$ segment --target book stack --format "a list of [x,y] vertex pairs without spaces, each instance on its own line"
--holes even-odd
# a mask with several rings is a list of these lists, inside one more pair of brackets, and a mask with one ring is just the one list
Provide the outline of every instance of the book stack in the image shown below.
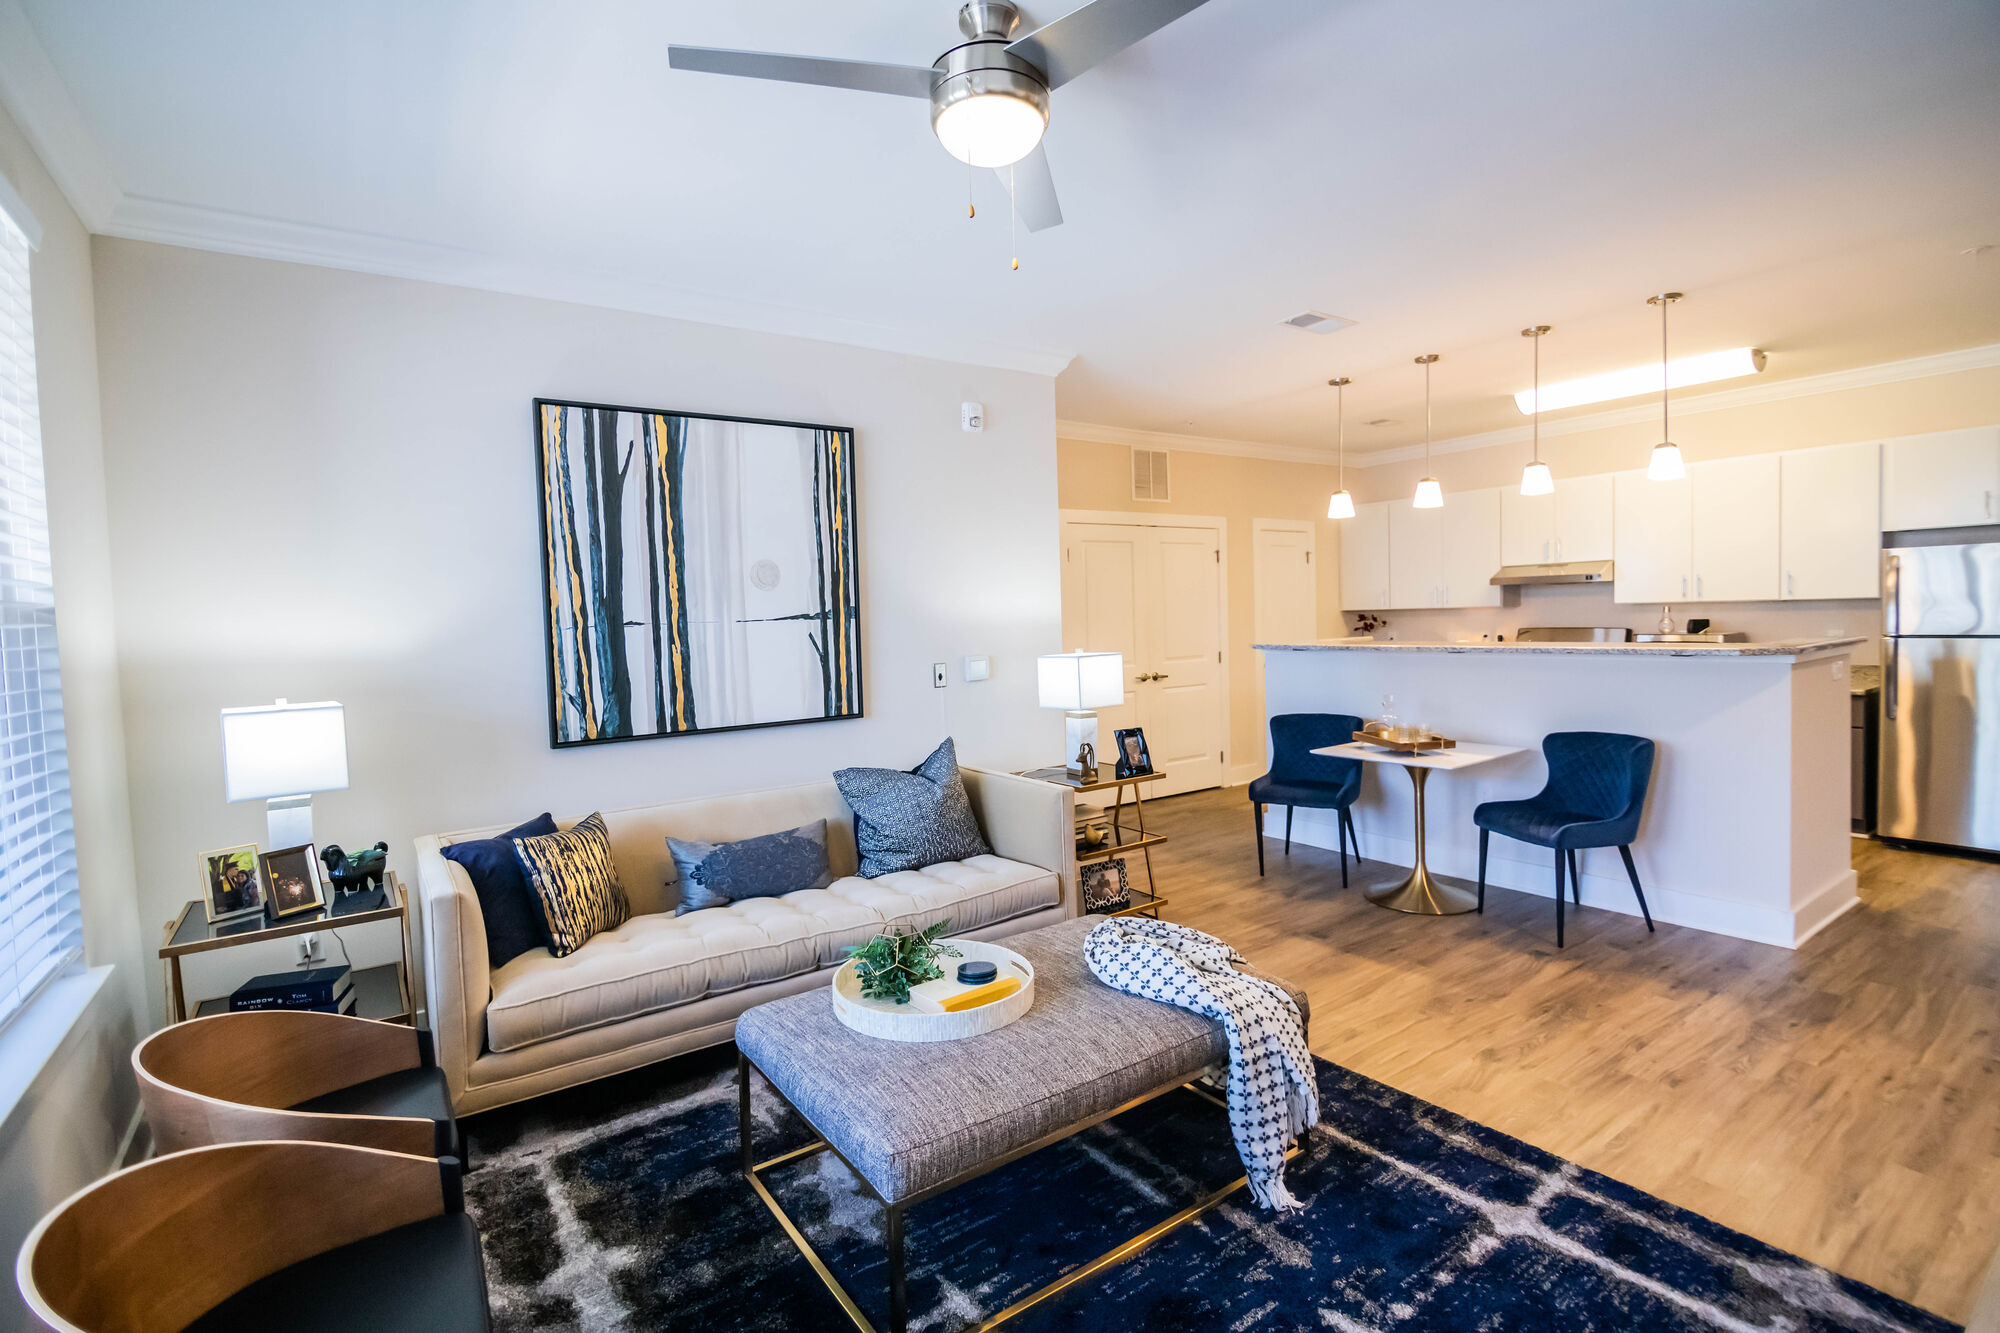
[[347,1014],[355,1013],[355,997],[351,969],[341,965],[261,975],[248,980],[231,994],[229,1008],[233,1012],[273,1009],[285,1009]]
[[1075,806],[1075,839],[1079,853],[1106,846],[1112,839],[1111,825],[1104,807],[1078,801]]

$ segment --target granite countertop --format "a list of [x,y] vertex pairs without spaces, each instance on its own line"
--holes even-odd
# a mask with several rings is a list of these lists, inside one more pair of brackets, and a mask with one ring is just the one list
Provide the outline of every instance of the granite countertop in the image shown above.
[[1454,654],[1504,654],[1702,657],[1760,657],[1807,658],[1835,654],[1865,642],[1863,638],[1853,637],[1754,643],[1598,643],[1594,642],[1466,643],[1379,641],[1368,640],[1307,644],[1257,644],[1252,646],[1265,651],[1333,652],[1416,652]]
[[1872,689],[1879,689],[1881,685],[1881,676],[1882,668],[1878,665],[1852,665],[1850,671],[1851,693],[1860,694]]

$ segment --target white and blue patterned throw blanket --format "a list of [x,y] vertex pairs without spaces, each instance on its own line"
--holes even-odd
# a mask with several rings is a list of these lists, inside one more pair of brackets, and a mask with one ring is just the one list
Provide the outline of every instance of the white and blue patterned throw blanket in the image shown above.
[[1280,985],[1236,972],[1232,965],[1245,961],[1226,943],[1208,934],[1173,923],[1130,917],[1109,919],[1094,927],[1083,943],[1086,962],[1100,982],[1119,990],[1220,1020],[1228,1042],[1227,1104],[1233,1133],[1252,1193],[1262,1206],[1286,1211],[1301,1206],[1285,1186],[1282,1175],[1286,1150],[1319,1116],[1314,1068],[1297,1004]]

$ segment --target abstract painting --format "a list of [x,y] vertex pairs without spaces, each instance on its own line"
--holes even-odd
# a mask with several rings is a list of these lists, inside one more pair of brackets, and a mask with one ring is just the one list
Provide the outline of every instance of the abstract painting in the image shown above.
[[551,745],[556,747],[858,717],[863,709],[852,430],[835,427],[536,399]]

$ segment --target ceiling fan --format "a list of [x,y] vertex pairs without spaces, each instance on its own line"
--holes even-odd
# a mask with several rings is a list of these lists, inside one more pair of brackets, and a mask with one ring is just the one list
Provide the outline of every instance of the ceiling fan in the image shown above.
[[972,166],[995,168],[1013,191],[1016,211],[1031,232],[1055,226],[1063,221],[1041,137],[1048,123],[1050,92],[1200,5],[1205,0],[1094,0],[1018,39],[1011,37],[1022,16],[1008,0],[970,0],[959,11],[958,26],[968,40],[945,51],[930,67],[685,46],[669,46],[670,68],[802,83],[929,99],[933,131],[949,153]]

